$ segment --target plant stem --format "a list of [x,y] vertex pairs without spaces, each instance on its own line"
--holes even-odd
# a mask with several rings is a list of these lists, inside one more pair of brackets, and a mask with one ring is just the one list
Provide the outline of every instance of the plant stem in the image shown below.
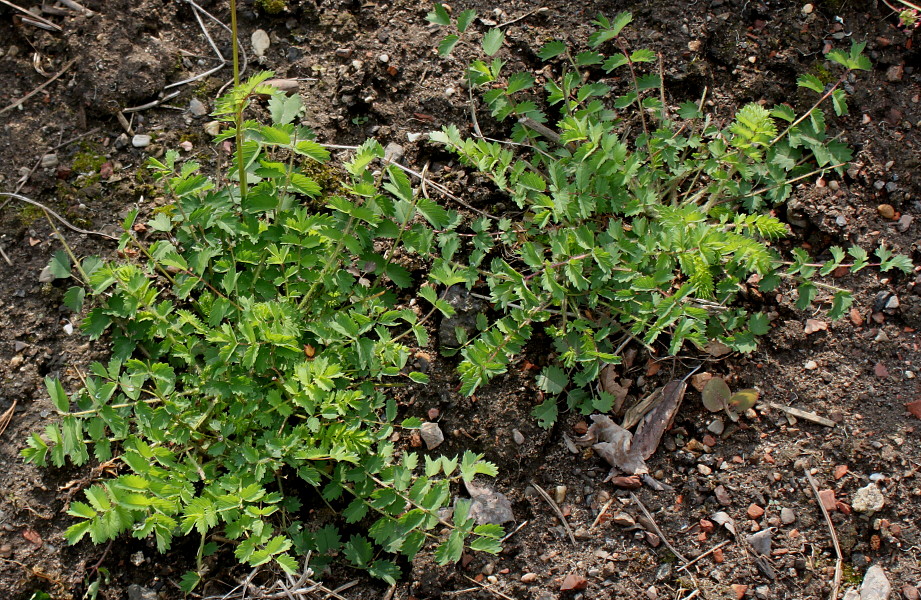
[[[245,105],[245,99],[240,99],[234,115],[235,127],[235,137],[241,200],[246,198],[247,192],[246,167],[244,163],[243,142],[243,135],[241,130],[242,122],[242,112]],[[230,0],[231,25],[232,33],[232,54],[234,85],[236,91],[240,85],[239,63],[238,36],[236,0]]]

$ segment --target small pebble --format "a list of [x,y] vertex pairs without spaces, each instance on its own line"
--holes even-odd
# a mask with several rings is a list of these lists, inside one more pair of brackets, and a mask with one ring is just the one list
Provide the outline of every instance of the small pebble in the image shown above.
[[716,419],[710,423],[707,428],[710,432],[716,435],[721,435],[725,429],[725,422],[721,419]]
[[538,574],[531,572],[522,575],[520,580],[524,583],[531,583],[535,582],[538,578]]
[[210,121],[204,125],[204,130],[208,135],[212,136],[216,136],[220,133],[221,125],[220,121]]
[[151,142],[151,136],[143,134],[137,134],[132,138],[131,142],[134,147],[138,148],[142,148],[148,146]]
[[390,58],[388,54],[384,53],[383,53],[378,56],[379,63],[380,62],[385,64],[388,63]]
[[750,519],[757,519],[764,515],[765,511],[764,509],[758,505],[753,503],[748,508],[746,513]]
[[180,142],[179,147],[186,152],[191,152],[193,148],[193,145],[191,141],[185,140],[187,141]]
[[696,52],[700,50],[702,46],[702,42],[699,40],[693,40],[689,42],[688,43],[688,49],[692,52]]
[[567,492],[567,486],[563,485],[558,485],[555,489],[554,498],[557,504],[563,503],[565,500]]
[[780,517],[781,521],[785,525],[789,525],[795,522],[796,518],[795,512],[791,508],[785,507],[781,509]]
[[851,506],[856,512],[872,514],[882,509],[885,504],[885,498],[875,483],[871,483],[866,486],[857,490],[852,499]]
[[427,422],[429,423],[423,423],[419,431],[421,437],[429,451],[436,448],[445,440],[444,435],[437,423]]
[[53,153],[42,155],[41,162],[41,167],[46,168],[53,168],[59,165],[59,161],[58,156]]
[[899,219],[896,225],[897,231],[904,233],[910,228],[913,221],[913,216],[907,214],[903,214]]
[[517,446],[523,445],[526,441],[524,436],[518,429],[512,429],[513,440]]
[[191,114],[196,117],[200,117],[205,115],[208,111],[207,107],[199,100],[196,98],[192,98],[194,99],[190,100],[188,109]]
[[712,469],[709,467],[703,464],[698,464],[697,469],[700,474],[704,476],[708,476],[712,474]]
[[423,133],[413,133],[411,132],[406,134],[407,140],[411,143],[415,142],[421,139],[425,134]]
[[349,48],[338,48],[335,52],[335,56],[342,58],[349,58],[353,55],[353,50]]
[[877,208],[879,215],[886,219],[890,220],[895,217],[895,209],[891,205],[887,204],[880,204]]
[[802,8],[802,12],[807,15],[812,13],[814,10],[814,5],[810,3],[806,3]]
[[813,360],[809,360],[804,364],[804,368],[807,370],[814,370],[818,368],[818,366],[817,362]]
[[270,38],[266,31],[258,29],[252,33],[251,40],[253,50],[257,57],[262,57],[269,48],[271,44]]

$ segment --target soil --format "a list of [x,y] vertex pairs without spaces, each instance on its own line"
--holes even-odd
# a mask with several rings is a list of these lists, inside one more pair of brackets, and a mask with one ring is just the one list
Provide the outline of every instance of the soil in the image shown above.
[[[905,408],[920,397],[921,275],[882,275],[871,269],[835,280],[857,297],[849,317],[807,335],[806,319],[785,294],[757,299],[772,310],[773,329],[751,356],[659,358],[635,347],[636,358],[618,374],[631,382],[630,397],[640,397],[706,361],[705,370],[725,378],[733,389],[757,387],[763,403],[716,436],[696,390],[690,387],[679,416],[649,464],[654,477],[674,489],[627,491],[603,482],[609,469],[598,456],[569,448],[588,418],[567,413],[547,432],[528,413],[539,400],[530,365],[546,361],[547,343],[536,337],[515,369],[469,399],[457,396],[453,363],[431,347],[432,383],[404,401],[407,413],[423,416],[436,407],[447,441],[437,452],[481,451],[501,468],[494,485],[512,501],[516,522],[500,556],[468,555],[458,566],[438,567],[425,554],[408,566],[395,590],[343,569],[322,576],[330,588],[357,579],[342,598],[791,598],[829,598],[837,557],[830,531],[806,475],[807,469],[827,499],[843,562],[842,590],[859,585],[869,565],[882,566],[897,597],[916,598],[921,579],[921,420]],[[820,0],[812,4],[750,0],[703,0],[690,4],[654,0],[636,8],[619,1],[561,2],[457,0],[452,9],[476,8],[484,19],[507,24],[504,58],[538,69],[536,50],[553,37],[584,45],[593,16],[633,8],[634,24],[625,32],[631,46],[661,51],[670,103],[700,98],[705,88],[715,113],[725,116],[748,101],[788,102],[808,109],[807,96],[794,91],[799,73],[824,74],[823,52],[864,39],[875,67],[849,84],[852,112],[832,124],[856,151],[845,177],[800,182],[791,201],[779,211],[795,233],[785,244],[805,246],[819,254],[832,244],[888,247],[921,263],[921,101],[918,39],[900,29],[885,3]],[[83,0],[95,15],[46,14],[63,32],[39,30],[0,5],[0,107],[19,99],[75,60],[61,77],[0,118],[0,188],[43,202],[84,230],[110,231],[129,208],[149,206],[159,194],[139,168],[145,159],[190,140],[194,152],[213,166],[226,158],[203,131],[206,120],[186,110],[194,98],[210,109],[230,70],[175,88],[179,95],[154,108],[132,112],[133,133],[153,136],[153,144],[136,149],[115,115],[119,110],[149,103],[168,85],[217,65],[187,0]],[[50,374],[75,387],[75,369],[105,358],[106,348],[68,330],[79,319],[62,306],[63,283],[40,283],[39,274],[64,237],[79,255],[115,252],[107,239],[49,226],[39,211],[16,200],[0,208],[0,414],[16,405],[0,441],[0,598],[81,598],[92,580],[102,577],[99,598],[183,597],[174,583],[194,563],[194,548],[180,542],[162,556],[146,540],[120,539],[108,546],[66,545],[67,503],[105,469],[38,469],[18,458],[25,439],[54,417],[42,380]],[[357,144],[370,135],[403,146],[409,166],[451,158],[415,136],[451,122],[469,131],[470,113],[462,76],[467,54],[441,59],[433,50],[441,36],[424,20],[430,4],[413,0],[376,1],[289,0],[284,11],[271,16],[242,1],[239,23],[251,66],[297,79],[319,140],[336,144]],[[211,565],[204,594],[223,594],[248,574],[225,552]],[[501,213],[504,200],[471,178],[448,183],[467,203]],[[886,505],[873,515],[854,510],[855,494],[870,483],[882,492]],[[743,537],[772,528],[772,555],[759,562]],[[272,43],[263,59],[252,59],[251,32],[267,30]],[[555,496],[575,538],[574,544],[535,485]],[[788,414],[772,405],[797,408],[834,421],[834,428]],[[209,20],[209,30],[223,56],[230,56],[229,36]],[[223,23],[230,23],[226,2],[199,3]],[[720,510],[733,519],[739,538],[713,520]],[[505,134],[479,111],[482,124],[498,136]],[[38,162],[53,147],[57,164]],[[660,531],[643,516],[642,502]]]

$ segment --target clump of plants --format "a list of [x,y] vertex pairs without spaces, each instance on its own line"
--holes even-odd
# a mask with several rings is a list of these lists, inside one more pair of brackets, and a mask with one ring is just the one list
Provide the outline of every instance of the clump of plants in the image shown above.
[[[419,419],[400,419],[391,389],[429,380],[425,374],[409,369],[410,343],[426,346],[429,336],[418,315],[400,303],[400,290],[413,285],[409,273],[393,261],[395,251],[414,252],[431,240],[432,228],[443,229],[459,217],[416,195],[405,174],[392,165],[374,172],[385,151],[375,140],[364,143],[344,166],[340,194],[326,195],[298,162],[326,163],[330,155],[298,121],[303,109],[300,97],[285,95],[264,83],[272,74],[260,72],[219,101],[215,114],[231,125],[217,140],[238,139],[238,149],[224,185],[200,173],[200,165],[171,151],[148,166],[173,203],[141,225],[135,210],[125,219],[119,246],[123,259],[105,261],[58,252],[51,263],[52,274],[80,280],[65,294],[65,304],[81,312],[88,291],[93,301],[82,328],[91,339],[107,339],[113,352],[108,364],[94,363],[88,373],[78,372],[83,387],[69,394],[59,380],[46,379],[47,389],[62,419],[29,439],[23,457],[38,464],[109,462],[119,474],[85,489],[85,500],[72,502],[67,512],[79,520],[65,534],[72,544],[87,536],[97,544],[127,533],[140,540],[152,536],[165,552],[177,535],[199,537],[198,561],[218,550],[217,533],[230,540],[239,561],[255,567],[272,561],[290,574],[300,570],[297,557],[312,555],[311,567],[318,572],[336,557],[391,583],[399,576],[396,554],[409,559],[431,544],[438,563],[457,562],[465,548],[496,553],[503,530],[497,525],[474,523],[468,500],[454,499],[457,483],[497,474],[495,466],[469,451],[453,458],[404,452],[395,443],[401,430],[420,427]],[[242,119],[247,106],[257,96],[267,96],[271,125]],[[183,577],[182,588],[191,591],[201,578],[194,570]],[[309,515],[326,507],[336,516],[319,521]],[[452,311],[448,305],[433,297],[433,310]],[[432,298],[430,286],[419,293]]]
[[[832,50],[825,59],[841,73],[828,86],[811,74],[799,77],[798,85],[819,95],[815,103],[800,115],[788,104],[767,107],[751,102],[727,120],[705,112],[703,98],[671,107],[666,100],[660,55],[649,49],[630,49],[621,33],[633,18],[627,11],[610,20],[599,15],[587,49],[579,52],[560,40],[549,41],[537,53],[553,73],[541,83],[532,72],[505,73],[506,62],[496,56],[504,43],[504,32],[494,28],[481,37],[479,48],[488,58],[472,61],[466,74],[496,121],[511,123],[510,143],[462,135],[452,124],[431,136],[510,195],[521,212],[517,219],[477,219],[465,271],[470,284],[479,279],[502,316],[463,349],[459,369],[464,393],[470,393],[505,370],[538,325],[552,338],[559,361],[544,368],[537,381],[548,398],[533,411],[544,427],[556,422],[559,396],[568,408],[586,413],[611,411],[614,397],[591,388],[605,365],[619,363],[621,350],[632,340],[647,347],[662,343],[671,354],[717,341],[739,352],[750,352],[770,326],[766,315],[734,304],[740,292],[752,286],[765,293],[795,284],[799,309],[818,303],[835,319],[843,315],[851,303],[850,293],[820,280],[843,265],[856,272],[870,263],[864,249],[831,247],[828,260],[815,264],[802,248],[784,257],[772,245],[789,231],[769,210],[789,198],[795,183],[842,170],[852,157],[850,149],[829,133],[822,105],[829,101],[836,116],[847,115],[846,94],[840,86],[852,72],[871,68],[860,43],[847,52]],[[454,30],[438,46],[443,56],[461,44],[474,48],[469,30],[476,14],[466,10],[453,18],[437,3],[428,20]],[[880,246],[875,253],[881,270],[911,270],[911,261]],[[457,239],[450,232],[437,237],[444,252],[435,265],[448,265],[458,252]]]

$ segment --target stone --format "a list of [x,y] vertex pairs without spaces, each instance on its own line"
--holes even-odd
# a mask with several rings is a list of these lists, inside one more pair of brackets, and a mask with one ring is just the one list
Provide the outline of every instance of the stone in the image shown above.
[[54,153],[42,155],[41,162],[41,168],[53,168],[58,166],[59,162],[58,156]]
[[828,489],[819,491],[819,498],[822,504],[826,510],[830,512],[836,510],[836,501],[835,494],[834,490]]
[[781,509],[780,517],[781,521],[784,525],[790,525],[796,521],[796,515],[794,511],[787,507]]
[[49,283],[55,280],[55,277],[50,266],[45,266],[41,271],[38,277],[39,283]]
[[512,432],[513,440],[516,445],[522,445],[526,442],[524,435],[517,429],[513,429]]
[[904,233],[910,228],[913,221],[913,216],[908,214],[903,214],[899,219],[896,225],[897,231]]
[[128,600],[158,600],[158,593],[154,590],[134,584],[130,584],[127,591],[128,595]]
[[921,600],[921,592],[919,592],[918,588],[912,585],[908,584],[904,584],[901,590],[902,594],[906,600]]
[[860,600],[888,600],[891,593],[891,585],[883,569],[878,565],[873,565],[867,571],[860,587]]
[[207,107],[201,101],[194,97],[189,103],[188,109],[189,113],[196,117],[200,117],[206,115],[208,111]]
[[220,133],[221,125],[221,121],[210,121],[204,125],[204,130],[208,135],[212,136],[216,136]]
[[716,435],[721,435],[725,429],[725,422],[721,419],[717,418],[708,425],[707,430]]
[[901,81],[904,75],[904,67],[901,65],[892,65],[887,69],[886,73],[886,77],[888,81],[893,82]]
[[746,513],[750,519],[758,519],[764,515],[765,509],[758,505],[753,502],[748,508]]
[[432,450],[436,448],[444,442],[444,434],[437,423],[427,422],[429,423],[423,423],[420,428],[420,434],[428,449]]
[[387,162],[399,163],[402,159],[405,152],[403,146],[394,142],[389,142],[384,150],[384,160]]
[[634,527],[636,523],[632,516],[627,513],[621,512],[617,512],[612,515],[610,521],[620,526],[625,527]]
[[857,490],[852,499],[851,505],[854,510],[861,513],[873,514],[881,509],[885,504],[885,498],[875,483],[871,483],[866,486]]
[[251,40],[253,50],[257,57],[262,57],[269,48],[271,44],[270,38],[266,31],[258,29],[252,33]]
[[893,206],[889,204],[880,204],[877,208],[878,214],[882,217],[888,220],[892,220],[895,216],[896,212]]
[[132,145],[136,148],[143,148],[148,146],[151,142],[151,136],[144,134],[138,134],[133,137],[131,141]]
[[538,580],[538,577],[537,573],[529,572],[522,575],[520,579],[523,583],[532,583]]
[[804,364],[804,368],[807,370],[814,370],[818,368],[818,366],[817,362],[813,360],[809,360]]

